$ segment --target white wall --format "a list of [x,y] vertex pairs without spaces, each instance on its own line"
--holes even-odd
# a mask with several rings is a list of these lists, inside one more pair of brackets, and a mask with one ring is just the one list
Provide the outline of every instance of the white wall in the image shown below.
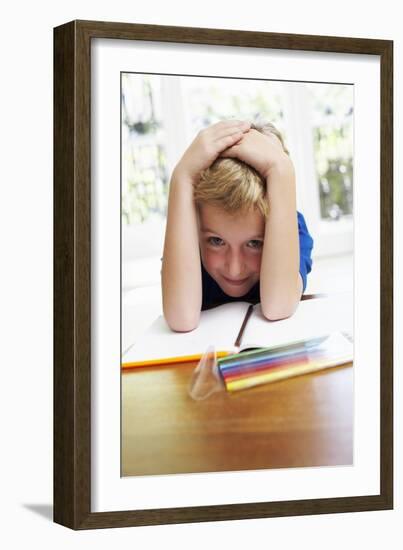
[[[27,545],[64,548],[127,548],[194,548],[217,547],[225,541],[230,548],[261,547],[335,549],[361,547],[367,550],[380,547],[399,548],[402,537],[402,488],[401,467],[395,472],[396,511],[158,527],[74,533],[49,522],[52,487],[52,158],[52,27],[73,19],[84,19],[296,33],[395,39],[395,126],[396,136],[395,159],[395,181],[402,182],[402,121],[403,110],[398,98],[402,96],[403,44],[398,2],[386,0],[375,10],[370,9],[367,2],[343,0],[336,2],[290,1],[270,3],[251,0],[247,3],[210,0],[190,4],[190,10],[182,0],[151,0],[147,2],[91,0],[84,2],[71,0],[52,4],[20,1],[3,5],[1,38],[2,70],[0,126],[2,134],[1,187],[5,194],[0,203],[1,237],[1,280],[2,328],[0,401],[2,425],[1,438],[1,515],[4,519],[0,537],[6,548],[18,548]],[[396,418],[402,418],[402,348],[396,337]],[[402,279],[400,246],[401,221],[396,219],[396,282]],[[401,322],[402,300],[399,286],[395,288],[396,336]],[[396,464],[402,464],[402,431],[400,425],[396,435]],[[401,183],[395,190],[395,204],[402,204]]]

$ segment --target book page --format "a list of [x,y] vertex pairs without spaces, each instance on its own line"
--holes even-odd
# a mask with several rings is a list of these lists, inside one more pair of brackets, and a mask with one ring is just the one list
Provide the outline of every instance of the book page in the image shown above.
[[234,351],[234,344],[249,305],[245,302],[233,302],[209,310],[201,312],[200,322],[198,327],[194,330],[189,332],[174,332],[168,326],[163,316],[158,317],[139,337],[137,341],[129,348],[122,358],[122,365],[135,364],[145,362],[152,362],[163,359],[171,359],[193,356],[201,356],[212,344],[216,351],[229,352]]
[[267,347],[289,343],[303,339],[312,338],[338,331],[345,332],[353,336],[353,294],[349,292],[342,292],[330,296],[301,301],[295,313],[287,319],[275,321],[269,321],[263,316],[259,303],[254,308],[254,312],[247,324],[241,344],[241,349],[261,347]]

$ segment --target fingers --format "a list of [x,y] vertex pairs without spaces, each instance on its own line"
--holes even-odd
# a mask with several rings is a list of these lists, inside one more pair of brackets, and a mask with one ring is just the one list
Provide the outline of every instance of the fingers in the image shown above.
[[216,145],[220,152],[221,156],[223,156],[222,153],[225,150],[233,150],[233,149],[236,145],[243,137],[244,133],[238,131],[230,135],[222,137],[215,142]]
[[214,124],[209,127],[210,129],[214,129],[218,131],[228,129],[233,127],[246,126],[250,127],[251,123],[247,121],[244,121],[236,119],[231,119],[227,120],[223,120],[218,122]]
[[223,121],[215,125],[214,132],[214,140],[219,140],[225,138],[234,134],[242,134],[248,131],[251,127],[251,123],[247,121]]
[[211,141],[215,141],[224,137],[231,135],[235,133],[248,131],[250,129],[251,123],[246,121],[234,120],[225,120],[214,124],[200,131],[199,135],[208,139]]
[[239,156],[240,152],[240,148],[237,143],[234,144],[229,146],[224,149],[224,150],[220,152],[219,156],[223,158],[236,158]]
[[244,134],[249,131],[251,125],[250,122],[244,121],[223,121],[215,126],[214,131],[214,136],[215,137],[211,136],[215,146],[219,152],[220,152],[234,145],[241,140]]
[[240,141],[245,132],[249,131],[251,125],[249,122],[236,120],[225,120],[212,125],[200,131],[196,141],[201,156],[206,158],[210,163],[215,159],[220,152],[232,146]]

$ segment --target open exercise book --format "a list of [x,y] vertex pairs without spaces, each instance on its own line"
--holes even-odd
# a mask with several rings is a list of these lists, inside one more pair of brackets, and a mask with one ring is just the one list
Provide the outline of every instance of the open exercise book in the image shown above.
[[244,327],[240,341],[236,342],[248,312],[250,304],[243,302],[229,303],[201,313],[199,326],[191,332],[181,333],[171,331],[163,317],[158,317],[143,333],[139,334],[133,345],[122,355],[122,367],[127,368],[199,360],[209,346],[214,346],[219,358],[248,349],[261,348],[284,345],[322,336],[335,332],[346,333],[351,340],[353,333],[353,295],[349,291],[328,296],[301,301],[295,313],[287,319],[269,322],[262,314],[260,304],[255,305]]

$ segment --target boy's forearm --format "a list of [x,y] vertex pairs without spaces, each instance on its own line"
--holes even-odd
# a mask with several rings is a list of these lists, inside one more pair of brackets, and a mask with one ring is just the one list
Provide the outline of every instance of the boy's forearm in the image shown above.
[[163,306],[164,315],[169,325],[173,330],[186,331],[194,329],[198,323],[201,309],[202,291],[200,257],[198,241],[198,234],[196,210],[193,199],[193,188],[190,181],[184,181],[183,177],[174,171],[171,179],[169,195],[167,222],[164,247],[162,269],[162,284]]
[[287,161],[280,165],[273,167],[267,181],[267,196],[269,203],[269,215],[266,223],[264,243],[262,258],[260,280],[261,305],[263,313],[268,319],[274,320],[288,317],[294,313],[302,294],[302,279],[299,273],[299,239],[296,206],[295,175],[292,163]]

